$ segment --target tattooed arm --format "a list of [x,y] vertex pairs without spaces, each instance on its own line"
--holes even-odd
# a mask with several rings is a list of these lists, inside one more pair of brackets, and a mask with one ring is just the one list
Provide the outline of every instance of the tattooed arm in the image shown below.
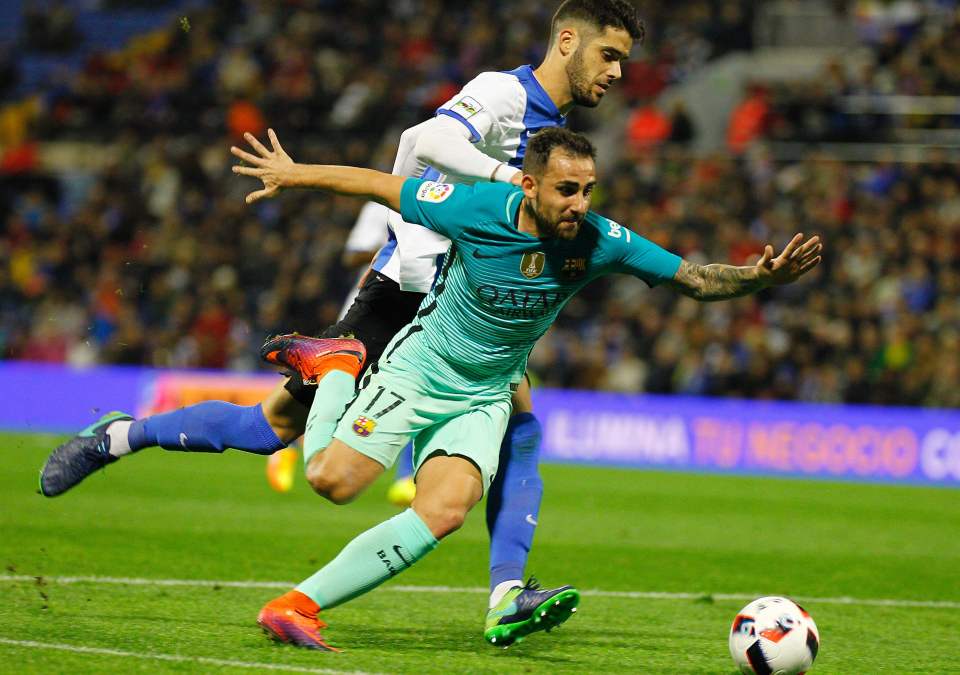
[[756,265],[751,267],[742,267],[720,264],[699,265],[683,260],[670,284],[683,294],[701,301],[714,301],[743,296],[760,290],[768,286],[791,283],[817,265],[821,259],[820,254],[822,246],[817,235],[802,243],[803,234],[797,234],[776,258],[772,246],[765,246],[763,255]]
[[755,267],[740,267],[723,264],[700,265],[683,260],[670,284],[684,295],[703,301],[715,301],[738,297],[758,291],[767,286]]

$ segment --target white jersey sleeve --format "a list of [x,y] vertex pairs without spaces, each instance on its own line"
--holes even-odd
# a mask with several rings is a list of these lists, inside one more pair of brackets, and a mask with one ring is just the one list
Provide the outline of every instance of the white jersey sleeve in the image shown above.
[[[508,164],[514,171],[498,171],[497,178],[506,180],[521,167],[527,141],[530,135],[543,128],[564,125],[565,119],[536,79],[532,67],[525,65],[508,72],[484,72],[473,79],[458,93],[437,110],[437,115],[454,120],[466,129],[473,148],[499,163]],[[450,242],[445,237],[418,225],[405,223],[397,212],[390,212],[388,240],[374,261],[373,269],[398,282],[403,290],[428,292],[435,281],[438,257],[449,249]],[[445,157],[454,164],[468,162],[474,175],[458,175],[449,168],[446,174],[440,167],[432,166],[417,154],[418,141],[422,135],[440,128],[436,121],[429,120],[405,130],[401,136],[393,174],[442,182],[477,183],[477,169],[468,153],[460,152],[461,147],[453,148],[458,157]],[[486,180],[488,163],[481,173]]]
[[[508,162],[515,157],[519,139],[516,130],[523,128],[527,97],[523,85],[514,74],[499,72],[484,72],[466,84],[462,90],[439,108],[436,114],[448,116],[462,123],[471,133],[471,140],[481,152],[501,162]],[[465,182],[452,175],[445,178],[451,182]]]
[[415,152],[418,159],[424,161],[446,175],[459,176],[477,181],[495,180],[498,174],[512,176],[517,170],[509,167],[507,173],[498,170],[504,163],[483,153],[470,140],[472,132],[451,116],[439,115],[428,121],[416,143]]

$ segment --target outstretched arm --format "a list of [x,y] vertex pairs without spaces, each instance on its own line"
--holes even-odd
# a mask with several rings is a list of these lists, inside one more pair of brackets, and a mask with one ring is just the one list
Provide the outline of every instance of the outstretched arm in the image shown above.
[[332,165],[308,165],[295,163],[283,149],[274,131],[269,128],[268,135],[273,150],[268,150],[252,134],[244,133],[244,138],[258,154],[254,155],[235,146],[231,147],[231,153],[248,164],[232,166],[234,173],[260,178],[264,187],[247,195],[246,203],[250,204],[260,199],[274,197],[284,188],[308,188],[325,190],[339,194],[363,198],[381,203],[396,211],[400,211],[400,193],[406,178],[369,169]]
[[796,234],[780,255],[775,257],[773,247],[769,245],[765,246],[763,255],[756,265],[742,267],[720,264],[699,265],[683,260],[670,284],[683,294],[701,301],[714,301],[743,296],[760,290],[768,286],[791,283],[816,266],[821,260],[822,245],[817,235],[803,242],[803,234]]

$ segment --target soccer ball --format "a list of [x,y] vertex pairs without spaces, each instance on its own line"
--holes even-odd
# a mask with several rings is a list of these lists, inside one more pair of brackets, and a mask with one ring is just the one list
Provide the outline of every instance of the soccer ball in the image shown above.
[[762,597],[750,603],[739,612],[733,622],[729,637],[729,645],[731,656],[742,673],[762,675],[800,675],[811,668],[819,650],[819,635],[817,627],[809,613],[789,599],[781,597]]

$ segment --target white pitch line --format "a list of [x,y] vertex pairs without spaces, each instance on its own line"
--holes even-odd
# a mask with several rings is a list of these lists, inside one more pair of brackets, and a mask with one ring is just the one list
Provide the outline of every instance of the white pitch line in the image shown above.
[[321,668],[314,668],[268,663],[250,662],[203,657],[156,653],[141,653],[118,650],[57,643],[50,643],[0,638],[0,644],[29,649],[38,649],[57,650],[75,653],[134,658],[159,661],[197,663],[226,667],[268,670],[287,672],[332,674],[343,675],[372,675],[357,671],[343,671]]
[[103,584],[145,586],[225,587],[244,588],[270,588],[289,589],[297,584],[291,582],[269,581],[237,581],[135,578],[104,576],[60,576],[0,575],[0,582],[25,582],[61,584]]
[[[26,582],[60,584],[109,584],[118,585],[244,588],[287,589],[296,586],[295,582],[279,581],[244,581],[136,578],[101,576],[56,576],[0,575],[0,582]],[[694,600],[711,598],[715,600],[751,600],[761,597],[764,593],[708,593],[641,591],[611,591],[596,589],[581,590],[582,596],[633,599],[662,600]],[[934,600],[859,598],[845,596],[837,597],[800,596],[790,596],[809,603],[863,606],[875,606],[915,608],[960,609],[960,601]],[[387,585],[381,590],[405,593],[487,593],[488,589],[481,587],[426,586],[408,585]]]

